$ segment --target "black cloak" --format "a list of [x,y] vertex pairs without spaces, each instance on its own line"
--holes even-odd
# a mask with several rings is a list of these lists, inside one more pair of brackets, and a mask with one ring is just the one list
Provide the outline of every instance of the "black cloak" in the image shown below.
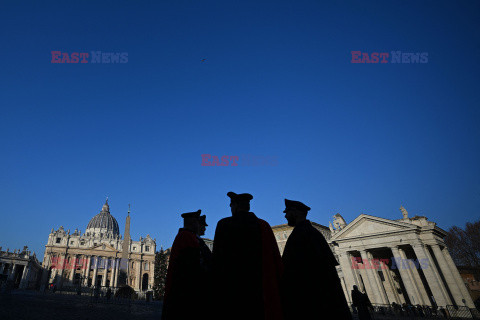
[[215,317],[232,320],[247,320],[282,319],[279,289],[282,268],[280,254],[271,228],[268,223],[258,218],[251,212],[240,212],[231,217],[225,218],[218,222],[215,234],[213,250],[213,269],[215,302],[217,306]]
[[201,253],[199,240],[195,233],[185,229],[180,229],[174,241],[171,252],[167,274],[164,302],[162,312],[162,320],[169,320],[200,319],[204,318],[205,312],[205,288],[208,283],[208,277],[206,268],[202,264]]
[[352,320],[351,314],[347,304],[335,266],[338,264],[328,244],[322,234],[311,225],[310,221],[306,220],[295,227],[288,239],[283,254],[284,275],[282,285],[284,314],[286,320],[303,320],[320,319],[327,315],[332,315],[331,319],[342,320]]

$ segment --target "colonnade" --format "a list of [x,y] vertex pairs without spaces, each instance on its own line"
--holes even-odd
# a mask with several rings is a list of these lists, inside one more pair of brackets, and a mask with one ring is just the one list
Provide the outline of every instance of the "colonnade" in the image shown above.
[[[22,266],[24,267],[22,273],[19,286],[21,288],[25,288],[30,280],[32,272],[32,268],[30,264],[31,263],[25,262],[27,263],[16,263],[13,261],[1,261],[0,264],[0,274],[6,274],[7,276],[7,280],[12,281],[16,280],[15,279],[16,272],[18,267]],[[8,269],[6,269],[7,264],[8,265]]]
[[[351,291],[354,284],[362,290],[367,293],[372,303],[376,304],[407,303],[431,306],[435,303],[437,306],[456,305],[474,308],[474,303],[446,247],[435,244],[426,245],[420,242],[407,245],[400,245],[378,248],[357,248],[351,251],[338,252],[339,261],[342,269],[342,275],[345,282],[347,301],[351,304]],[[394,270],[389,266],[385,259],[374,259],[374,252],[379,249],[390,249],[393,258],[400,262]],[[407,257],[407,250],[415,255],[416,263]]]

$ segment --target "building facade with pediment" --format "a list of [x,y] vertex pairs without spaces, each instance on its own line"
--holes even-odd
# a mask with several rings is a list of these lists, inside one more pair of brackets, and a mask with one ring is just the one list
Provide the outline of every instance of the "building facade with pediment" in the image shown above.
[[[408,212],[401,206],[403,219],[393,220],[362,214],[348,224],[339,213],[334,216],[334,223],[328,227],[312,222],[313,226],[323,234],[339,263],[337,270],[348,303],[352,304],[351,292],[354,285],[367,294],[374,305],[389,305],[393,303],[444,307],[448,305],[474,307],[474,303],[462,278],[449,253],[444,241],[447,232],[423,216],[408,217]],[[293,228],[285,224],[272,227],[281,253]]]
[[[122,239],[117,221],[111,214],[107,199],[100,212],[91,219],[84,233],[76,229],[72,234],[62,226],[56,230],[52,229],[47,242],[42,265],[45,271],[42,278],[42,285],[55,284],[58,289],[66,287],[107,287],[114,288],[126,283],[138,292],[151,290],[153,286],[156,245],[156,241],[148,235],[144,238],[140,237],[139,241],[130,240],[130,209],[127,215],[124,237]],[[124,279],[120,279],[123,270],[127,271]]]
[[414,305],[439,306],[452,305],[474,307],[474,303],[446,246],[444,240],[447,233],[423,216],[408,217],[408,212],[402,207],[403,218],[398,220],[391,220],[364,214],[359,216],[349,224],[342,223],[334,229],[330,227],[332,235],[329,241],[340,263],[339,275],[343,284],[347,301],[351,304],[351,292],[353,285],[357,285],[359,289],[367,293],[372,303],[379,304],[405,303]]

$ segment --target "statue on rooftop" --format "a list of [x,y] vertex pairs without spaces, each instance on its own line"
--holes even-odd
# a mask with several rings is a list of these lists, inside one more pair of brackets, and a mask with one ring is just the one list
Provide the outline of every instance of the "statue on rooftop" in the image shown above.
[[347,225],[343,217],[338,213],[334,215],[333,225],[334,225],[336,230],[338,231],[341,230]]
[[408,219],[408,213],[406,209],[402,206],[400,208],[401,213],[402,211],[403,219]]

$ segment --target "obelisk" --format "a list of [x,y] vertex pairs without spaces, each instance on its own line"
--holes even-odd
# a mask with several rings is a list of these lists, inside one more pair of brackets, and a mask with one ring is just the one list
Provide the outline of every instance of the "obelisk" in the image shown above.
[[130,203],[126,219],[125,229],[123,242],[122,246],[122,250],[119,269],[118,285],[119,287],[123,286],[128,285],[128,264],[129,257],[130,235]]

